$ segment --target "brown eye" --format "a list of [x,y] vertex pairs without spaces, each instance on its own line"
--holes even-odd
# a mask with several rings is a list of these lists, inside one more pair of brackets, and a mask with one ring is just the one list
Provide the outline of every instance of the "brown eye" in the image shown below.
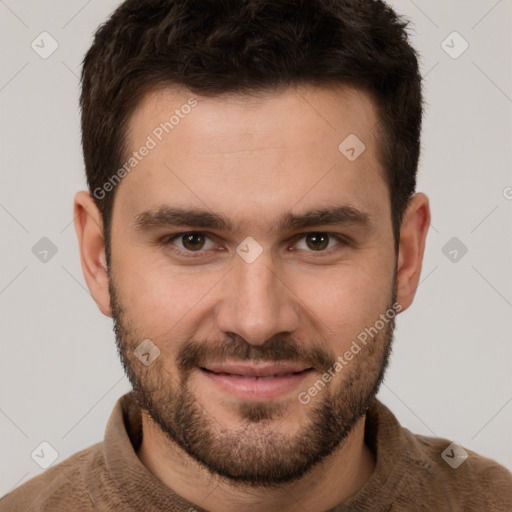
[[204,236],[200,233],[187,233],[181,236],[183,247],[188,250],[193,251],[199,250],[203,248],[204,244]]
[[215,244],[207,234],[200,232],[185,232],[165,237],[161,242],[163,246],[171,248],[180,255],[191,256],[191,253],[198,253],[198,256],[215,247]]
[[324,232],[312,232],[308,233],[304,233],[295,245],[295,248],[310,253],[319,253],[319,256],[324,254],[327,255],[335,252],[335,251],[344,249],[349,244],[342,235],[333,234]]
[[306,235],[306,242],[309,248],[315,251],[319,250],[322,251],[328,246],[329,242],[329,235],[325,233],[313,233]]

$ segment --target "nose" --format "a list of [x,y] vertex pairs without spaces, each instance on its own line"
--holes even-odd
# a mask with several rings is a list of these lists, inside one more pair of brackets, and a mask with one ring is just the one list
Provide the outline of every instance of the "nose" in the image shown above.
[[229,335],[236,334],[252,345],[261,345],[273,336],[293,333],[299,326],[299,300],[286,280],[282,267],[275,265],[270,251],[264,250],[256,260],[250,263],[237,256],[232,270],[226,277],[223,283],[223,292],[217,308],[217,328]]

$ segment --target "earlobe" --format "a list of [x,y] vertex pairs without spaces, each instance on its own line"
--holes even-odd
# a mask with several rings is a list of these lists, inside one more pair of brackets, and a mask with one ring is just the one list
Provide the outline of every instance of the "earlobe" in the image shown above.
[[107,316],[111,317],[109,286],[105,252],[105,242],[103,232],[103,224],[100,212],[89,193],[85,191],[80,191],[74,197],[74,222],[79,244],[81,264],[86,282],[92,296],[101,312]]
[[418,193],[413,196],[410,201],[404,215],[400,232],[400,240],[398,257],[397,262],[397,299],[405,311],[413,301],[419,283],[426,240],[431,218],[428,197],[422,193]]

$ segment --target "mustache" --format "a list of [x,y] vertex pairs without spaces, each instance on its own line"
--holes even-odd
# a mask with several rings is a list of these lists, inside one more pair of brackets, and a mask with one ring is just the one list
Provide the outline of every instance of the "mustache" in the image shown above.
[[239,336],[231,336],[227,341],[191,341],[182,345],[177,353],[177,364],[183,374],[187,374],[197,367],[205,366],[209,362],[231,362],[235,361],[272,362],[296,362],[306,364],[321,373],[325,373],[335,363],[336,357],[321,347],[308,348],[282,336],[270,338],[262,345],[252,345]]

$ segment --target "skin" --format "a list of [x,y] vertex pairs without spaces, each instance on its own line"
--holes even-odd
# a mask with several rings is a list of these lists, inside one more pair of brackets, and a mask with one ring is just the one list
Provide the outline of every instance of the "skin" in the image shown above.
[[[402,222],[398,255],[394,251],[389,192],[378,156],[375,106],[368,95],[345,85],[334,88],[305,86],[271,93],[258,98],[237,97],[205,98],[183,90],[167,89],[147,94],[131,117],[128,144],[130,152],[140,147],[155,127],[193,96],[199,103],[117,186],[113,215],[110,269],[106,269],[102,219],[89,193],[80,191],[75,197],[75,222],[85,280],[102,314],[114,317],[123,364],[133,383],[142,387],[141,405],[161,414],[160,425],[143,409],[143,441],[138,453],[142,462],[164,483],[188,500],[213,512],[242,510],[268,512],[287,510],[326,511],[357,493],[370,478],[377,462],[364,440],[365,414],[351,419],[350,412],[376,391],[373,387],[386,365],[386,350],[392,339],[392,325],[382,331],[306,405],[297,400],[298,391],[306,391],[323,375],[319,365],[295,388],[278,399],[254,400],[248,405],[210,382],[196,366],[185,378],[177,362],[181,350],[194,340],[205,354],[218,356],[229,339],[237,341],[236,347],[250,347],[251,354],[273,356],[272,341],[298,348],[305,361],[313,366],[313,350],[333,358],[344,354],[358,334],[371,327],[395,300],[402,312],[411,306],[419,280],[430,216],[428,198],[420,193],[413,195]],[[171,418],[177,407],[174,397],[181,388],[201,419],[204,435],[211,434],[211,457],[221,458],[223,445],[231,457],[232,471],[247,469],[228,449],[236,439],[241,453],[258,454],[251,466],[279,463],[270,456],[281,446],[285,457],[295,454],[302,426],[311,424],[322,404],[331,403],[347,421],[347,434],[324,458],[299,477],[273,486],[242,481],[210,471],[160,427],[173,425]],[[198,226],[166,227],[138,232],[133,225],[136,214],[165,204],[199,208],[223,214],[235,224],[236,231],[202,229]],[[328,205],[349,205],[367,213],[371,224],[368,228],[352,224],[317,226],[299,230],[275,231],[276,218],[288,212],[298,213]],[[157,242],[166,236],[193,231],[208,233],[200,258],[180,257],[171,247],[187,251],[183,237],[164,247]],[[132,354],[143,339],[151,339],[161,352],[158,358],[146,368]],[[349,161],[338,149],[338,145],[353,132],[367,147],[355,161]],[[236,253],[236,247],[250,235],[263,249],[257,260],[249,264]],[[333,237],[322,253],[306,240],[309,233],[332,233],[350,240],[346,246]],[[302,440],[313,451],[311,440]],[[259,420],[250,411],[264,415]],[[241,354],[235,349],[228,356]]]

